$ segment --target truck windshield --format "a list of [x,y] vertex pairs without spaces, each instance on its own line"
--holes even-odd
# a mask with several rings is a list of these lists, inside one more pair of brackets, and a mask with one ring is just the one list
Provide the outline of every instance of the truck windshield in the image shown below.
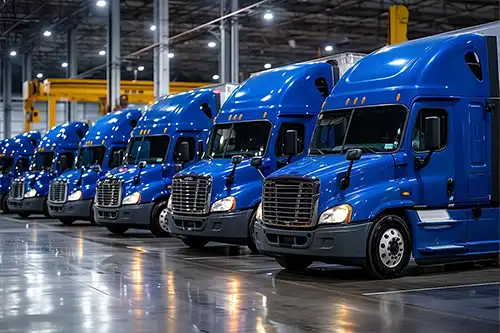
[[51,171],[53,163],[54,153],[52,152],[40,152],[42,153],[37,152],[34,157],[33,162],[31,166],[31,171]]
[[136,137],[131,139],[128,144],[126,155],[126,164],[136,164],[141,161],[145,161],[148,163],[163,163],[165,159],[168,150],[170,138],[166,135],[159,136],[154,136]]
[[207,158],[228,158],[237,155],[242,155],[247,157],[260,156],[264,156],[271,129],[271,123],[267,121],[256,121],[254,122],[247,122],[215,125],[212,130],[207,150]]
[[106,146],[94,146],[92,147],[85,147],[79,149],[77,158],[75,161],[75,168],[81,168],[83,167],[87,169],[92,166],[98,165],[102,167],[104,158],[106,153]]
[[383,106],[360,108],[344,111],[329,111],[321,114],[315,129],[314,136],[310,150],[310,154],[320,154],[345,153],[348,149],[355,148],[359,148],[368,153],[378,153],[395,151],[399,147],[406,119],[407,113],[406,109],[402,106],[398,105]]
[[12,171],[12,167],[14,160],[12,157],[0,157],[0,165],[2,174],[7,174],[11,172]]

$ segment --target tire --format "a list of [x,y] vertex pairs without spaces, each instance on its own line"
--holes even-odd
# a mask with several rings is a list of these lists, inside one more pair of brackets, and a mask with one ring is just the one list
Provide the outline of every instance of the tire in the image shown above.
[[205,247],[208,243],[208,241],[202,239],[192,238],[185,238],[181,240],[185,243],[183,244],[187,245],[189,248],[196,249],[201,249]]
[[379,279],[388,279],[402,277],[407,270],[411,255],[411,246],[412,242],[410,232],[408,226],[402,218],[396,215],[383,215],[375,221],[368,240],[367,249],[367,254],[366,271],[373,277]]
[[97,224],[96,219],[95,221],[94,208],[94,202],[91,203],[90,213],[90,217],[89,222],[90,220],[91,225],[96,226]]
[[75,219],[67,218],[60,218],[59,221],[63,224],[67,226],[69,226],[73,224],[76,220]]
[[128,227],[118,226],[107,226],[106,228],[112,233],[118,235],[122,235],[129,229]]
[[155,206],[152,213],[151,220],[150,230],[154,236],[159,237],[171,237],[170,231],[168,225],[167,212],[167,208],[168,202],[164,201],[157,204]]
[[299,257],[291,256],[283,256],[281,257],[276,257],[276,261],[277,261],[279,265],[288,270],[294,270],[298,271],[303,270],[310,266],[313,262],[313,260],[311,259]]
[[31,214],[29,213],[22,212],[18,213],[18,217],[19,216],[22,218],[28,218]]
[[254,228],[256,220],[256,212],[255,210],[251,217],[248,227],[248,242],[247,246],[250,250],[252,254],[260,254],[260,253],[255,243],[254,234]]
[[47,203],[47,201],[45,201],[43,209],[43,214],[45,218],[50,219],[53,217],[50,215]]
[[8,214],[11,213],[10,209],[8,207],[8,202],[7,204],[8,198],[8,194],[4,194],[1,199],[0,203],[1,207],[1,211],[2,210],[4,214]]

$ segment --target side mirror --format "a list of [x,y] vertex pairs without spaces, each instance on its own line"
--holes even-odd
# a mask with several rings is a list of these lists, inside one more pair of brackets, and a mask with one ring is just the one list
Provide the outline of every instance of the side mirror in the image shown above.
[[260,168],[262,166],[263,162],[263,160],[261,156],[255,156],[257,157],[252,157],[250,162],[251,166],[258,168]]
[[243,159],[243,156],[241,155],[234,155],[233,157],[232,155],[231,162],[232,164],[237,165],[241,163]]
[[291,156],[292,155],[296,155],[298,152],[298,138],[297,131],[295,130],[287,130],[284,140],[284,143],[283,154]]
[[178,161],[182,162],[186,162],[190,160],[189,157],[189,143],[187,142],[181,142],[178,149],[178,158],[177,156]]
[[120,165],[123,158],[122,153],[122,151],[120,150],[116,151],[115,151],[113,155],[114,155],[113,158],[116,162],[117,160],[117,165]]
[[201,160],[203,158],[204,150],[204,144],[203,140],[199,140],[197,143],[198,154],[198,158]]
[[145,161],[140,161],[138,164],[139,169],[142,169],[146,167],[147,166],[147,162]]
[[101,167],[98,165],[94,165],[92,168],[93,171],[97,173],[99,173],[101,171]]
[[435,151],[441,147],[440,137],[441,139],[441,118],[434,116],[432,116],[425,118],[425,130],[424,137],[425,149],[431,151]]
[[349,149],[346,154],[346,160],[351,161],[356,161],[360,159],[362,154],[362,150],[360,149]]

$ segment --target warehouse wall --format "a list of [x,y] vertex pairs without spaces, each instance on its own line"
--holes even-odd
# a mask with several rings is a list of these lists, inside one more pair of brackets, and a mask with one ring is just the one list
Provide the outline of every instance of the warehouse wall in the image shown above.
[[[24,121],[23,102],[21,96],[17,95],[12,97],[12,115],[11,132],[12,136],[24,132]],[[82,121],[95,122],[100,116],[98,103],[77,103],[76,117],[75,121]],[[43,102],[36,102],[34,107],[40,110],[40,122],[36,123],[32,123],[31,129],[40,131],[42,134],[46,132],[47,128],[47,103]],[[56,105],[56,123],[59,124],[63,123],[68,120],[66,109],[66,102],[58,102]],[[3,126],[3,106],[2,99],[0,96],[0,138],[4,139]]]

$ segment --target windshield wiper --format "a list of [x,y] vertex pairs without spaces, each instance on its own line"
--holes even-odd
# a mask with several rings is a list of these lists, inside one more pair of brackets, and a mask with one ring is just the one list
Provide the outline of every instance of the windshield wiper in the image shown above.
[[374,149],[367,147],[360,147],[358,148],[364,151],[367,151],[371,153],[378,154],[379,152],[374,150]]
[[325,155],[325,154],[321,149],[317,148],[310,148],[310,152],[313,151],[319,152],[321,155]]

